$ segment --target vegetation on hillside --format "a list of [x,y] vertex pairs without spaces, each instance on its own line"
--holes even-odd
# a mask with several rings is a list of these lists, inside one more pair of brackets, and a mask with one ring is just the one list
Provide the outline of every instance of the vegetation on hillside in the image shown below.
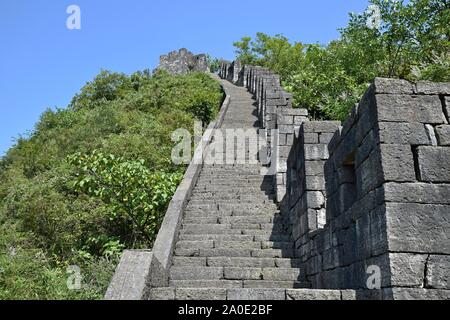
[[[147,70],[130,75],[102,71],[95,79],[84,86],[67,108],[44,112],[32,133],[19,139],[0,161],[0,299],[97,299],[102,298],[123,248],[151,248],[168,204],[186,168],[174,165],[170,158],[174,143],[171,139],[172,132],[179,128],[192,129],[195,118],[207,123],[216,116],[223,97],[219,84],[206,74],[196,73],[174,77],[160,70],[152,75]],[[412,80],[450,81],[450,11],[448,0],[411,0],[406,4],[402,1],[370,0],[380,11],[381,23],[369,24],[374,13],[351,14],[348,26],[341,30],[341,38],[324,46],[290,41],[282,35],[270,36],[259,32],[255,40],[245,37],[235,44],[239,58],[243,63],[266,66],[281,75],[283,86],[293,94],[295,105],[308,108],[312,117],[326,119],[343,119],[375,76],[402,78]],[[77,266],[82,277],[80,289],[74,291],[70,284],[76,284]],[[213,72],[219,68],[219,60],[208,58]]]
[[[314,118],[343,120],[367,88],[370,82],[376,77],[387,77],[413,80],[450,81],[450,2],[440,0],[413,0],[407,1],[371,0],[370,10],[362,14],[351,14],[348,26],[340,30],[341,38],[331,42],[327,45],[305,44],[298,42],[291,42],[285,37],[281,35],[270,36],[259,32],[254,40],[250,37],[244,37],[234,44],[237,50],[237,58],[246,64],[262,65],[280,74],[284,88],[293,93],[295,106],[306,107]],[[378,10],[380,19],[376,20]]]
[[[94,80],[83,87],[67,108],[43,113],[33,132],[28,137],[20,138],[0,162],[0,299],[95,299],[102,298],[123,248],[151,248],[168,204],[182,177],[185,168],[173,165],[170,154],[175,143],[171,139],[172,132],[179,128],[192,129],[195,118],[207,123],[216,116],[223,96],[219,83],[206,74],[196,73],[179,76],[172,76],[162,71],[152,75],[147,71],[127,75],[102,71]],[[67,284],[76,274],[66,273],[68,266],[78,265],[82,278],[82,290],[70,290]]]

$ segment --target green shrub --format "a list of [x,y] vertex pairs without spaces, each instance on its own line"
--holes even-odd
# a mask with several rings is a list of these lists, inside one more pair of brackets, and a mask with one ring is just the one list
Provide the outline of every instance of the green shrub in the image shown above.
[[[46,110],[30,135],[20,138],[0,161],[0,299],[101,299],[123,249],[148,248],[152,245],[167,206],[181,178],[184,168],[171,163],[171,151],[175,144],[171,139],[172,132],[179,128],[192,130],[195,119],[208,122],[216,116],[223,96],[219,83],[206,74],[198,73],[176,76],[161,71],[152,76],[147,70],[128,75],[103,71],[76,95],[67,109]],[[67,267],[71,265],[79,266],[84,277],[82,290],[70,290],[67,286]]]
[[367,23],[370,13],[350,14],[349,25],[341,30],[341,37],[325,46],[313,44],[292,43],[281,35],[270,36],[263,33],[257,33],[255,41],[250,37],[243,37],[240,41],[235,43],[237,58],[246,64],[253,64],[267,67],[279,74],[284,87],[293,94],[294,105],[308,109],[314,119],[330,119],[343,120],[367,88],[370,82],[377,76],[415,80],[450,81],[449,64],[450,40],[450,11],[447,4],[440,0],[425,0],[397,1],[371,0],[369,4],[379,6],[381,17],[379,28],[369,28]]

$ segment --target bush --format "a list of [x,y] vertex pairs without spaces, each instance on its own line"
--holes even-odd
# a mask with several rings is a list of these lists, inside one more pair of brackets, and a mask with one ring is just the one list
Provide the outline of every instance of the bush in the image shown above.
[[450,81],[449,64],[450,40],[450,10],[442,0],[424,0],[398,1],[371,0],[369,4],[378,6],[380,13],[380,25],[371,29],[367,22],[371,19],[370,11],[360,14],[351,14],[348,26],[340,30],[342,37],[325,46],[289,42],[289,40],[281,35],[270,36],[259,32],[254,41],[249,37],[243,37],[240,41],[235,43],[237,58],[246,64],[254,64],[267,67],[279,74],[284,87],[293,94],[295,106],[307,108],[314,119],[324,119],[343,120],[367,88],[370,82],[377,76],[415,80]]
[[[123,249],[147,248],[151,247],[168,204],[185,170],[171,162],[171,151],[175,144],[171,139],[172,132],[179,128],[192,130],[195,119],[207,123],[216,116],[223,97],[220,85],[207,74],[197,73],[175,76],[160,71],[152,76],[147,70],[128,75],[103,71],[76,95],[67,109],[45,110],[31,135],[20,138],[0,162],[0,299],[101,299]],[[69,290],[66,283],[69,275],[65,272],[70,264],[79,266],[84,277],[82,290]]]

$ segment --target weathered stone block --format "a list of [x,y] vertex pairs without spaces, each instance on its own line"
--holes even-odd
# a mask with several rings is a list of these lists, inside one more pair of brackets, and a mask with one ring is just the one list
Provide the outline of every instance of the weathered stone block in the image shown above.
[[335,133],[334,133],[332,138],[328,144],[328,149],[330,154],[333,154],[338,146],[339,146],[342,140],[341,131],[339,128]]
[[294,126],[292,125],[281,125],[279,126],[278,127],[279,133],[284,134],[294,134]]
[[305,161],[305,173],[308,177],[308,175],[312,176],[317,175],[323,175],[324,173],[324,169],[325,161]]
[[450,300],[450,290],[435,290],[431,289],[411,288],[386,288],[382,290],[382,296],[384,300]]
[[404,182],[411,181],[415,181],[416,177],[415,173],[413,156],[411,148],[409,145],[386,145],[382,144],[380,147],[382,165],[383,175],[385,181],[399,181]]
[[306,176],[306,190],[311,191],[321,191],[325,189],[325,180],[323,176]]
[[450,254],[450,233],[447,231],[450,230],[450,220],[447,218],[450,211],[450,205],[435,205],[408,203],[386,203],[386,219],[387,229],[383,232],[387,232],[389,247],[390,251],[425,253],[430,252],[444,254]]
[[183,266],[206,266],[206,257],[173,257],[173,263],[174,265]]
[[334,135],[334,133],[321,133],[319,138],[319,142],[322,144],[328,144],[330,142]]
[[[311,275],[320,273],[322,269],[322,261],[321,256],[317,255],[315,255],[309,259],[306,264],[306,273],[309,277]],[[314,254],[314,252],[313,252],[310,254]]]
[[285,300],[285,289],[253,289],[227,289],[227,300],[263,300],[261,301],[270,300]]
[[388,248],[388,244],[387,225],[386,215],[385,211],[386,209],[384,205],[383,205],[376,208],[376,209],[369,213],[370,223],[370,238],[371,252],[372,256],[374,256],[387,252]]
[[450,96],[449,98],[448,96],[444,98],[444,108],[448,123],[449,121],[450,123]]
[[355,161],[355,167],[359,167],[362,162],[365,161],[372,151],[375,150],[379,142],[379,136],[374,130],[369,131],[359,146],[356,150]]
[[126,250],[123,254],[112,280],[105,295],[105,300],[141,300],[146,298],[149,292],[149,281],[151,264],[154,258],[151,251],[143,250]]
[[245,258],[225,257],[220,257],[207,258],[208,266],[213,266],[234,267],[275,267],[275,262],[273,258]]
[[431,255],[428,260],[427,266],[426,277],[426,287],[436,289],[450,289],[450,255],[444,255],[440,256],[438,255]]
[[413,88],[414,88],[413,84],[405,80],[398,79],[384,78],[380,78],[378,77],[374,79],[373,85],[375,93],[394,94],[413,94],[414,92]]
[[300,126],[303,122],[308,121],[308,120],[307,116],[294,116],[294,123],[295,125],[299,125]]
[[445,95],[450,95],[450,83],[444,83],[424,81],[420,81],[416,83],[416,93],[422,94],[433,95],[438,95],[440,94]]
[[313,133],[311,132],[320,133],[325,133],[323,132],[333,133],[337,130],[341,124],[339,121],[309,121],[302,124],[304,132],[308,132]]
[[155,288],[150,290],[149,300],[161,301],[168,300],[175,300],[175,289],[173,288]]
[[182,288],[216,288],[214,287],[223,288],[242,288],[242,281],[230,280],[172,280],[168,283],[171,287]]
[[394,286],[405,287],[421,287],[424,282],[424,278],[425,264],[427,259],[427,255],[414,254],[406,253],[389,253],[390,274],[390,285]]
[[341,290],[341,300],[357,300],[357,294],[356,290]]
[[436,131],[437,135],[438,143],[440,146],[450,146],[450,125],[442,125],[436,127]]
[[294,134],[288,134],[286,137],[286,145],[288,146],[292,146],[294,142]]
[[280,120],[279,124],[290,125],[294,124],[294,117],[289,115],[283,115],[280,118]]
[[396,183],[395,182],[383,184],[385,201],[392,202],[406,202],[430,204],[450,204],[450,184],[432,184],[415,182],[417,183]]
[[422,145],[427,145],[431,144],[426,130],[424,124],[420,123],[404,123],[384,122],[380,122],[379,125],[380,133],[379,131],[380,139],[380,143],[393,144],[399,144]]
[[223,268],[219,267],[188,267],[172,267],[170,271],[170,279],[173,280],[219,280],[223,278]]
[[330,270],[335,268],[339,266],[340,262],[339,255],[340,252],[338,248],[334,247],[325,251],[324,252],[322,256],[323,270]]
[[319,143],[319,134],[317,133],[304,132],[303,135],[304,143],[309,144],[315,144]]
[[318,191],[311,191],[307,192],[307,204],[308,208],[313,208],[320,209],[325,203],[325,199],[322,192]]
[[197,288],[199,289],[193,288],[176,288],[176,300],[226,300],[226,293],[227,289],[225,288],[222,289],[218,288]]
[[310,145],[306,144],[304,146],[305,160],[324,160],[328,159],[329,155],[327,145],[322,144],[314,145]]
[[279,133],[278,138],[278,145],[283,146],[281,145],[286,145],[286,138],[287,134],[283,134]]
[[368,214],[363,214],[355,223],[355,230],[356,242],[354,243],[356,254],[355,254],[358,260],[365,259],[370,257],[372,248],[371,244],[370,229],[371,225],[370,224],[370,218]]
[[362,197],[372,190],[379,186],[383,181],[383,170],[381,166],[380,155],[374,150],[366,160],[361,163],[356,169],[356,177],[358,188],[358,198]]
[[260,268],[224,268],[224,275],[225,279],[234,280],[255,280],[262,279],[262,269]]
[[298,300],[302,301],[311,300],[341,300],[341,292],[338,290],[329,290],[309,289],[290,289],[286,290],[286,300]]
[[420,173],[420,177],[422,181],[433,182],[450,182],[450,148],[446,147],[418,147],[418,161]]
[[376,95],[378,118],[379,121],[404,122],[415,122],[435,124],[439,124],[443,123],[442,105],[438,96],[414,96],[408,95],[382,94],[380,95]]
[[262,272],[264,281],[265,280],[280,281],[298,281],[302,280],[302,275],[304,279],[304,277],[302,274],[301,269],[297,268],[264,268]]

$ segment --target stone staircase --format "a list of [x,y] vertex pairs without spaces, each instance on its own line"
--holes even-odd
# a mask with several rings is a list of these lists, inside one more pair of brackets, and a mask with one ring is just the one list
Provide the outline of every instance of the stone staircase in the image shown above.
[[[174,299],[176,291],[183,292],[183,296],[195,299],[231,298],[230,294],[236,299],[274,299],[274,293],[285,297],[285,289],[304,288],[309,287],[299,259],[295,258],[293,242],[274,201],[274,185],[272,176],[260,175],[261,165],[257,164],[216,164],[204,166],[190,200],[186,208],[179,237],[175,249],[173,263],[169,278],[169,288],[152,289],[150,299]],[[250,128],[256,129],[259,125],[252,96],[244,89],[223,81],[222,83],[227,93],[231,97],[230,104],[221,129]],[[247,151],[245,159],[249,160],[251,156]]]

